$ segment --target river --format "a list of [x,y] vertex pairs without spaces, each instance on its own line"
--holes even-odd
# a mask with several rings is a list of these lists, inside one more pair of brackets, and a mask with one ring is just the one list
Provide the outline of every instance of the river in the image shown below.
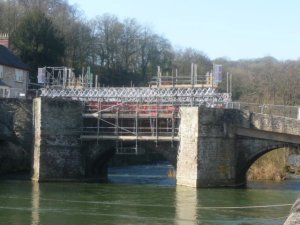
[[208,189],[198,189],[183,187],[176,187],[175,180],[166,176],[170,166],[164,163],[155,165],[122,167],[109,169],[109,183],[35,183],[28,181],[0,181],[0,224],[15,225],[132,225],[154,225],[159,224],[190,225],[238,225],[277,225],[282,224],[288,215],[291,205],[299,195],[300,181],[296,180],[286,181],[278,183],[250,182],[247,188],[241,189],[226,188]]

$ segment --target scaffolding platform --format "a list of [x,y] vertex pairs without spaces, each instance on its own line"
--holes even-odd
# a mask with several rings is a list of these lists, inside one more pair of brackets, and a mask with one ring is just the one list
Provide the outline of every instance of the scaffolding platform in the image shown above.
[[[202,106],[216,108],[226,108],[231,101],[231,94],[228,87],[228,77],[227,80],[227,92],[221,93],[217,92],[218,76],[211,72],[204,75],[197,75],[197,65],[192,63],[190,76],[186,76],[178,75],[177,69],[171,76],[168,73],[164,75],[159,66],[157,76],[151,80],[148,87],[101,87],[98,83],[98,77],[93,77],[89,69],[77,78],[73,74],[71,69],[64,68],[48,68],[40,69],[40,80],[44,82],[44,88],[40,88],[40,96],[46,98],[64,98],[82,101],[84,105],[84,110],[82,114],[83,119],[80,139],[83,141],[91,141],[112,140],[116,142],[116,152],[122,154],[138,154],[141,152],[138,143],[142,141],[165,142],[179,142],[180,107],[185,107]],[[126,143],[125,148],[122,143]],[[129,142],[132,146],[127,146]]]
[[80,139],[83,140],[111,140],[130,141],[136,141],[134,140],[143,141],[169,141],[167,142],[174,141],[179,141],[179,137],[178,136],[174,137],[166,136],[145,136],[137,135],[139,136],[134,135],[130,136],[120,135],[116,136],[112,135],[80,135]]

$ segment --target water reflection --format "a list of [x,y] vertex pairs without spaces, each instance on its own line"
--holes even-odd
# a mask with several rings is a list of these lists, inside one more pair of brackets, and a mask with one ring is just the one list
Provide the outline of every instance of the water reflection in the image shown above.
[[196,225],[197,223],[197,189],[195,188],[181,186],[177,186],[176,189],[176,225]]
[[[0,182],[0,223],[15,225],[25,224],[38,225],[66,224],[79,225],[97,225],[103,224],[108,225],[127,224],[138,225],[136,224],[150,225],[154,224],[161,225],[173,224],[178,225],[194,225],[198,224],[215,225],[239,225],[243,224],[260,225],[276,225],[283,224],[285,218],[288,214],[290,206],[271,207],[275,205],[293,203],[299,194],[300,182],[293,181],[293,190],[285,190],[287,183],[275,184],[281,186],[281,189],[272,189],[269,185],[259,189],[254,183],[249,189],[198,189],[180,186],[175,187],[175,183],[165,176],[168,166],[147,166],[143,175],[143,167],[134,167],[132,170],[139,175],[135,176],[129,169],[113,170],[113,183],[100,184],[78,183],[59,183],[17,182]],[[166,171],[161,172],[162,168]]]
[[34,225],[39,225],[40,223],[39,213],[40,203],[40,187],[38,182],[34,181],[32,183],[32,214],[31,216],[32,220],[31,224]]

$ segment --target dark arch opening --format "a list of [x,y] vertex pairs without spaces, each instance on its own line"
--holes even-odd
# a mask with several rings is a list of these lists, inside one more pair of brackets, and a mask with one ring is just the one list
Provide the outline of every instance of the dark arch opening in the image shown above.
[[[127,163],[126,166],[130,166],[145,165],[149,166],[154,164],[158,164],[163,161],[168,162],[172,165],[172,168],[176,168],[177,155],[178,143],[173,143],[173,147],[170,142],[163,142],[159,143],[149,142],[139,142],[139,146],[144,150],[144,154],[132,155],[129,158],[126,154],[122,155],[116,155],[116,143],[113,141],[102,141],[97,144],[90,145],[89,153],[86,158],[86,174],[90,179],[101,180],[108,180],[108,167],[112,166],[116,167],[125,166],[123,162],[119,164],[115,162],[113,164],[109,164],[114,157],[122,158],[123,156],[125,159],[137,157],[133,163],[132,161]],[[150,157],[146,155],[154,153],[161,156]],[[142,159],[141,163],[138,162],[139,159]],[[167,177],[167,172],[165,174]],[[148,157],[148,159],[144,158]]]
[[29,180],[31,175],[31,159],[30,155],[26,149],[24,149],[22,145],[15,141],[5,140],[0,140],[0,179],[5,179],[3,180],[9,179],[9,180],[13,179],[24,180]]
[[[273,170],[267,171],[267,167],[268,168],[270,168],[275,165],[264,165],[266,170],[266,171],[262,171],[261,168],[258,170],[255,163],[259,162],[259,160],[265,157],[272,152],[273,152],[277,150],[284,152],[287,145],[285,144],[282,144],[274,146],[269,146],[260,151],[256,154],[254,155],[248,160],[243,172],[246,179],[249,180],[280,180],[284,178],[282,172],[283,174],[283,167],[279,168],[280,167],[275,167],[276,171],[272,169]],[[263,161],[264,164],[269,163],[274,163],[269,160],[269,162],[267,161]],[[252,174],[248,174],[250,173],[251,168],[252,170]],[[265,174],[265,173],[269,173],[270,174]],[[251,175],[250,177],[248,176]]]
[[106,180],[107,178],[107,162],[111,159],[114,154],[114,149],[112,143],[108,141],[102,141],[98,143],[97,142],[89,143],[83,147],[83,152],[85,156],[85,176],[87,179],[94,180]]

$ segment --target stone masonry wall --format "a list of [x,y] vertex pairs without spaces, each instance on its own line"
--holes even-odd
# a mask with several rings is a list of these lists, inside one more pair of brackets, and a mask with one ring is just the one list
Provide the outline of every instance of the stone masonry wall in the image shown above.
[[33,167],[34,171],[33,180],[45,181],[52,180],[67,180],[80,179],[84,177],[84,160],[82,156],[80,138],[79,140],[80,135],[81,119],[82,107],[81,103],[77,101],[71,101],[52,99],[42,99],[38,98],[34,100],[36,133],[35,134],[34,163]]
[[177,161],[176,179],[177,185],[182,185],[186,186],[197,187],[197,185],[199,174],[198,167],[199,155],[198,151],[199,145],[199,107],[181,107],[180,110],[181,119],[180,126],[180,143],[178,152]]
[[294,119],[295,118],[290,118],[279,116],[269,115],[257,113],[252,113],[250,114],[249,115],[249,119],[248,119],[250,126],[249,128],[253,128],[261,130],[266,131],[296,135],[300,136],[300,128],[299,130],[300,124],[300,120]]
[[30,172],[31,164],[32,142],[33,131],[32,122],[32,101],[27,100],[15,99],[0,99],[0,174],[8,174],[20,172]]
[[233,110],[216,109],[206,108],[200,108],[199,115],[200,124],[199,135],[199,157],[198,159],[199,167],[198,186],[233,186],[237,185],[236,180],[236,165],[235,138],[234,127],[233,125],[236,120],[239,120],[240,114]]
[[236,155],[234,146],[235,142],[234,126],[233,125],[236,120],[240,118],[240,114],[233,110],[214,109],[193,107],[186,108],[182,107],[180,110],[181,119],[180,128],[180,143],[177,166],[177,184],[181,185],[197,187],[222,186],[227,186],[236,185]]

